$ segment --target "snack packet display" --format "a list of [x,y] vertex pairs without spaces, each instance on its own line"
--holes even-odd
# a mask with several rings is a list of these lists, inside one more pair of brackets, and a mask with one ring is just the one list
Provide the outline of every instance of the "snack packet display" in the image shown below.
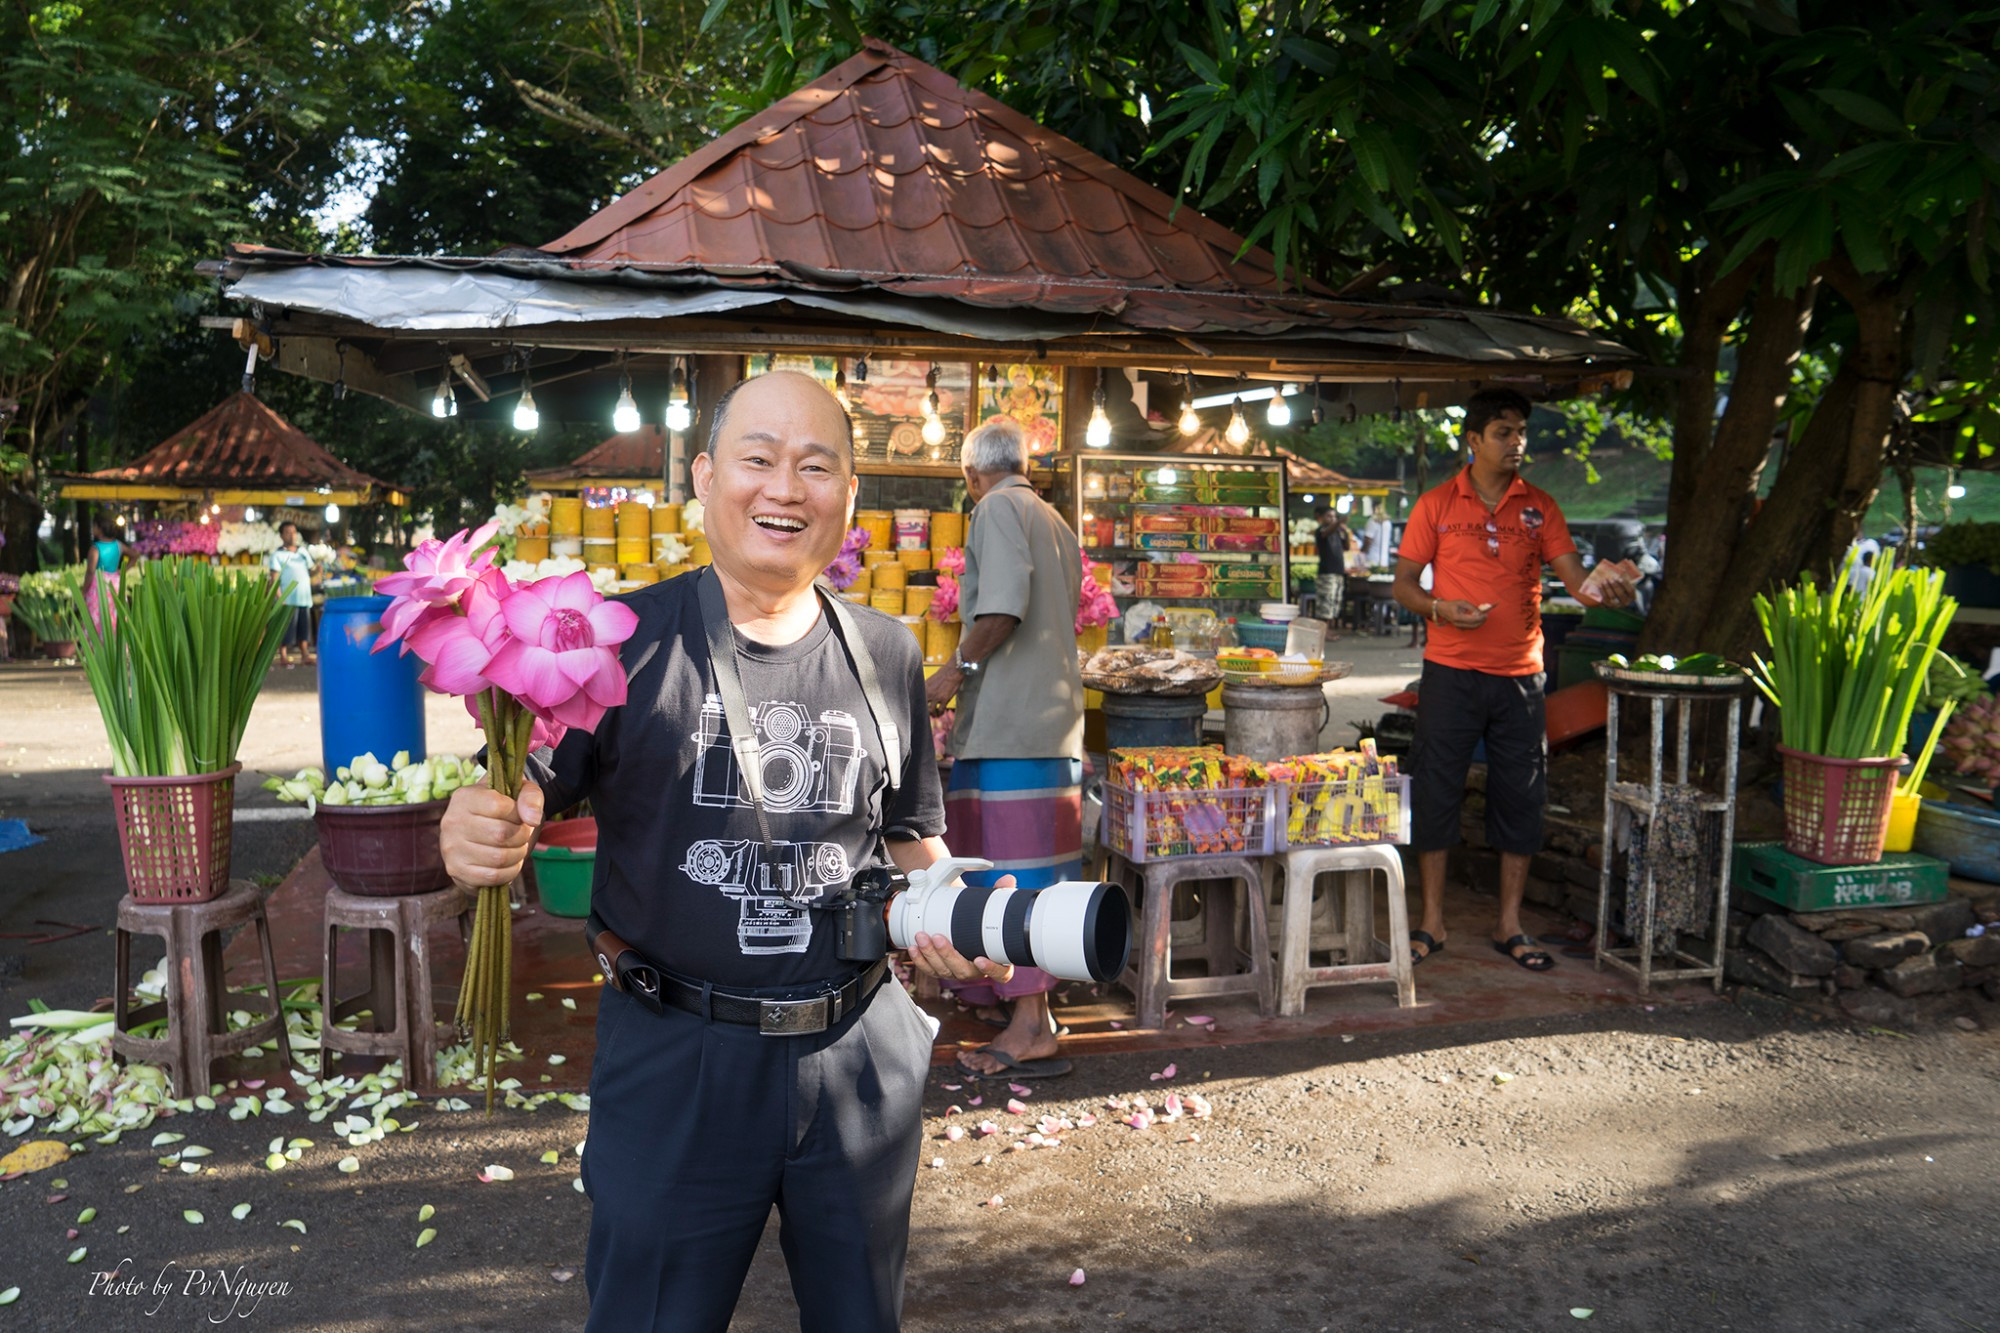
[[1288,757],[1267,765],[1270,780],[1281,785],[1279,805],[1283,813],[1281,846],[1326,846],[1409,841],[1409,778],[1400,773],[1394,756],[1379,756],[1373,738],[1366,738],[1357,749]]

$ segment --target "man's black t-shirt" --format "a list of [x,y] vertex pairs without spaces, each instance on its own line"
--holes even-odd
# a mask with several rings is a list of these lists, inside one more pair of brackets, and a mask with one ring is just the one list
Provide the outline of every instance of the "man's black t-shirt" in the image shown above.
[[1321,575],[1345,573],[1346,555],[1351,543],[1352,532],[1342,520],[1329,527],[1322,526],[1316,529],[1314,536],[1317,556]]
[[737,636],[739,675],[761,746],[766,812],[776,858],[767,855],[740,776],[709,661],[697,590],[698,571],[622,598],[640,623],[620,652],[629,683],[627,704],[607,712],[595,733],[571,731],[553,753],[542,751],[530,764],[553,813],[588,797],[600,829],[591,905],[625,942],[676,973],[728,987],[788,986],[842,976],[854,969],[836,959],[830,915],[798,904],[842,888],[856,869],[887,863],[878,836],[886,829],[914,839],[943,834],[943,807],[917,645],[902,623],[860,606],[852,614],[876,664],[889,714],[904,731],[910,752],[893,801],[887,795],[882,744],[847,652],[826,613],[799,642],[774,648]]

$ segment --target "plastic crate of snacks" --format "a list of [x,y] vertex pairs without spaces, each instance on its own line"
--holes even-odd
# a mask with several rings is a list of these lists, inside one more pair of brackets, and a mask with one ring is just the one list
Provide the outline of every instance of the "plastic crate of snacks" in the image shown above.
[[1277,785],[1276,804],[1279,846],[1283,848],[1408,842],[1410,827],[1409,778],[1400,772],[1395,758],[1378,756],[1372,740],[1363,740],[1360,750],[1291,757],[1269,765],[1270,776]]
[[1105,790],[1100,843],[1135,864],[1175,858],[1211,855],[1268,855],[1274,848],[1275,834],[1271,803],[1273,794],[1259,763],[1223,754],[1217,747],[1150,747],[1114,751]]

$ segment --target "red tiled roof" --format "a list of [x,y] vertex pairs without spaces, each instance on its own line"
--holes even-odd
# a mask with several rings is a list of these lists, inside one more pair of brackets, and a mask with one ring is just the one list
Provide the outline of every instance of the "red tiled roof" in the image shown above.
[[664,433],[657,425],[648,425],[635,432],[614,434],[566,465],[527,472],[526,477],[531,483],[593,478],[658,478],[664,476],[666,440]]
[[133,462],[87,474],[91,480],[115,483],[186,487],[192,489],[247,488],[314,490],[321,486],[355,489],[395,487],[345,464],[248,392],[238,392]]
[[1280,310],[1260,298],[1281,295],[1270,254],[1255,247],[1238,260],[1243,238],[1064,137],[892,47],[870,39],[862,52],[639,186],[542,250],[590,264],[692,267],[755,285],[788,277],[820,285],[888,288],[902,294],[951,297],[981,305],[1109,315],[1125,325],[1165,330],[1242,329],[1299,322],[1300,293],[1291,292]]

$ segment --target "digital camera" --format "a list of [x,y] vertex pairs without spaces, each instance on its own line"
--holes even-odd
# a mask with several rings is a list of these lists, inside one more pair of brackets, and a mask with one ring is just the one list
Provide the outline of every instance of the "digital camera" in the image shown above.
[[881,956],[889,944],[906,950],[917,933],[947,937],[962,956],[1037,967],[1061,979],[1104,982],[1118,979],[1125,968],[1130,952],[1130,907],[1124,891],[1114,884],[1090,881],[1066,881],[1038,889],[970,887],[961,882],[962,871],[992,869],[993,862],[969,858],[947,858],[903,877],[887,870],[866,870],[856,876],[838,913],[839,957],[861,963]]
[[[759,765],[765,809],[777,813],[808,812],[850,813],[855,810],[863,751],[856,717],[841,711],[820,712],[815,720],[796,702],[782,701],[749,707],[750,722],[759,743]],[[699,807],[747,806],[748,796],[741,779],[737,756],[729,740],[723,706],[718,695],[709,695],[704,701],[699,722],[694,801]]]

